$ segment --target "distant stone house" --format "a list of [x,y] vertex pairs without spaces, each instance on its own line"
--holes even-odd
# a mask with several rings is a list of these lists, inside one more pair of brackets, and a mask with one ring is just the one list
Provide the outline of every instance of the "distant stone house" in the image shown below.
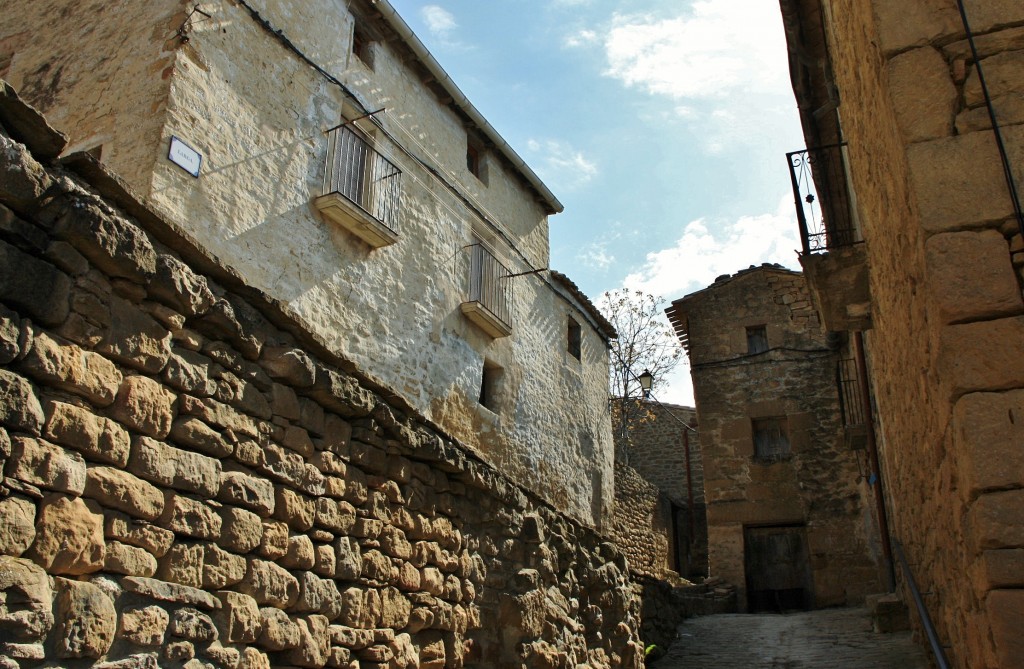
[[606,401],[607,341],[615,332],[569,279],[549,270],[548,216],[562,211],[561,203],[461,92],[387,1],[218,1],[196,4],[178,0],[135,3],[119,11],[46,0],[32,3],[6,3],[0,34],[0,74],[71,138],[68,152],[87,151],[121,176],[143,199],[203,248],[281,304],[334,351],[483,458],[559,508],[595,527],[609,521],[613,499],[612,439]]
[[710,573],[738,587],[740,608],[752,611],[805,609],[862,603],[866,595],[883,590],[875,527],[870,511],[867,468],[863,446],[846,427],[837,373],[843,362],[833,341],[822,330],[801,274],[775,265],[766,265],[719,277],[711,286],[673,302],[667,313],[689,356],[700,431]]
[[867,368],[875,419],[868,421],[878,453],[875,489],[889,518],[896,580],[906,602],[913,602],[911,583],[927,594],[912,619],[920,627],[925,614],[935,623],[935,651],[947,654],[949,666],[991,669],[1024,666],[1020,622],[1024,617],[1024,456],[1021,414],[1024,409],[1024,306],[1021,293],[1024,262],[1024,105],[1024,3],[941,0],[838,2],[828,0],[783,0],[781,7],[789,50],[790,72],[806,145],[789,154],[803,237],[802,265],[824,327],[846,334]]

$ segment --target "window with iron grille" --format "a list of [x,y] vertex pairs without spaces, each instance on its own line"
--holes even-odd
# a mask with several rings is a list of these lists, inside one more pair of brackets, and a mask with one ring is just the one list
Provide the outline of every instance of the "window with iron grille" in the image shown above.
[[752,427],[754,446],[754,459],[759,462],[768,463],[777,462],[788,458],[791,454],[787,420],[786,416],[752,419]]

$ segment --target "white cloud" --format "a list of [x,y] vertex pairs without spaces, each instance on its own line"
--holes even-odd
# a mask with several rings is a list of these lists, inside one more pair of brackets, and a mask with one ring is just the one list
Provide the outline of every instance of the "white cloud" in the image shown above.
[[608,63],[606,74],[654,94],[665,95],[678,100],[712,100],[729,95],[774,92],[784,87],[787,80],[785,45],[778,6],[773,2],[742,0],[701,0],[694,3],[690,15],[664,19],[646,15],[615,15],[605,39],[605,47]]
[[544,181],[549,181],[553,188],[573,189],[588,183],[598,172],[598,166],[581,152],[562,140],[542,140],[530,139],[527,143],[527,149],[538,157],[529,160]]
[[420,11],[421,17],[431,34],[442,40],[448,40],[451,34],[458,26],[456,21],[454,15],[438,5],[426,5]]
[[795,251],[800,247],[792,201],[786,195],[775,212],[741,217],[737,220],[712,225],[704,219],[697,219],[686,225],[681,236],[672,247],[649,253],[642,268],[628,275],[623,282],[626,287],[673,298],[707,287],[720,275],[734,273],[749,266],[767,262],[780,264],[795,269],[799,268]]
[[615,256],[607,251],[608,242],[599,241],[590,244],[579,252],[576,257],[582,264],[592,269],[600,271],[604,271],[610,268],[615,262]]
[[564,41],[564,47],[577,48],[595,44],[599,42],[599,36],[595,31],[587,29],[582,29],[567,36]]

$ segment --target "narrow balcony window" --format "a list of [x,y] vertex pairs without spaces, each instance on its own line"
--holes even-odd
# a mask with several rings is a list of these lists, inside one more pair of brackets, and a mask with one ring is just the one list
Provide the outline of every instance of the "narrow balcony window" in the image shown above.
[[768,350],[768,342],[766,326],[762,326],[746,327],[746,333],[748,354],[756,354],[764,352]]
[[567,350],[576,360],[581,360],[581,353],[582,333],[580,324],[571,317],[568,317],[567,338]]
[[374,149],[363,135],[348,125],[341,125],[328,132],[328,149],[324,177],[323,195],[317,199],[316,205],[325,217],[344,227],[375,248],[397,242],[399,213],[402,189],[401,170]]
[[468,318],[491,336],[495,338],[511,335],[512,287],[511,272],[480,242],[467,247],[466,289],[461,309]]
[[754,448],[754,459],[759,462],[768,464],[780,461],[789,457],[791,453],[787,421],[786,417],[772,417],[752,420]]

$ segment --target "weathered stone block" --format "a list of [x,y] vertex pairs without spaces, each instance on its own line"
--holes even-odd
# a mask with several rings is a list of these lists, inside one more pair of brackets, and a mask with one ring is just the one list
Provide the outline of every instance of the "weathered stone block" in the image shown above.
[[271,407],[274,414],[283,418],[290,420],[298,420],[300,417],[300,406],[296,393],[292,388],[278,383],[273,383],[271,390]]
[[107,538],[112,539],[141,548],[157,558],[164,556],[170,548],[175,538],[173,532],[144,521],[137,520],[117,511],[106,510],[104,531]]
[[180,536],[187,536],[203,539],[215,540],[220,537],[222,526],[221,518],[213,508],[202,502],[173,492],[166,492],[163,514],[160,519],[160,525],[174,532]]
[[262,625],[260,611],[256,602],[252,597],[244,594],[227,591],[215,593],[223,605],[215,617],[223,640],[230,643],[252,643],[260,636]]
[[110,507],[145,520],[156,520],[164,510],[164,495],[159,489],[127,472],[108,467],[90,467],[87,472],[87,479],[84,494],[96,500],[106,507]]
[[15,430],[23,431],[33,434],[40,434],[44,421],[44,414],[42,408],[31,384],[27,379],[7,370],[0,369],[0,424]]
[[328,544],[315,544],[314,549],[315,555],[313,569],[314,573],[324,578],[334,579],[337,575],[337,557],[334,547]]
[[128,468],[132,473],[153,482],[177,489],[196,493],[206,498],[214,498],[220,489],[221,465],[219,460],[188,451],[178,449],[148,437],[137,437],[134,442]]
[[356,522],[356,512],[354,507],[347,502],[323,497],[316,499],[315,512],[315,521],[316,525],[341,534],[348,534],[353,528]]
[[1024,585],[1024,548],[985,550],[979,558],[979,571],[975,585],[977,591],[982,592],[998,588],[1018,588]]
[[281,565],[289,569],[300,570],[307,570],[312,568],[315,562],[315,556],[313,544],[309,537],[303,534],[290,536],[288,539],[288,546],[285,554],[279,561]]
[[170,438],[181,445],[186,446],[205,454],[217,458],[222,458],[232,454],[234,446],[218,432],[198,418],[192,417],[180,417],[173,422],[170,433]]
[[67,450],[43,440],[24,437],[13,437],[12,442],[12,452],[5,469],[7,475],[45,489],[78,495],[84,491],[86,480],[86,463],[79,453]]
[[31,642],[42,641],[53,625],[54,619],[52,611],[52,592],[49,577],[44,569],[28,560],[5,556],[0,556],[0,594],[3,602],[0,606],[0,632],[6,638],[18,642]]
[[122,612],[120,622],[120,635],[135,644],[145,646],[161,646],[164,642],[164,636],[169,624],[169,615],[165,609],[155,605],[151,606],[127,608]]
[[110,415],[131,429],[151,437],[164,438],[169,434],[174,415],[174,407],[176,396],[152,379],[142,376],[129,376],[123,380],[114,403],[109,407]]
[[298,647],[302,641],[298,625],[281,609],[267,607],[259,609],[261,631],[258,640],[259,645],[271,651],[281,651]]
[[61,345],[42,331],[35,331],[31,348],[21,365],[25,373],[42,382],[83,397],[96,406],[105,407],[114,401],[123,377],[114,364],[97,354],[85,351],[75,345]]
[[0,149],[5,157],[4,168],[0,173],[0,201],[22,214],[32,213],[37,207],[37,202],[52,184],[52,179],[45,169],[33,157],[26,147],[5,135],[0,135]]
[[11,362],[20,354],[21,320],[16,313],[0,305],[0,364],[6,365]]
[[888,82],[898,123],[907,144],[952,135],[954,115],[958,101],[958,92],[952,80],[947,62],[940,52],[927,46],[896,55],[888,64]]
[[181,395],[179,399],[179,411],[183,414],[199,417],[208,424],[232,431],[239,434],[254,438],[260,438],[260,431],[256,422],[251,418],[226,405],[209,398],[194,398],[188,395]]
[[157,559],[144,549],[115,541],[111,541],[106,544],[106,548],[103,571],[134,576],[151,577],[155,575],[157,568]]
[[217,590],[237,583],[245,576],[247,565],[244,557],[230,553],[213,544],[206,544],[204,548],[203,567],[203,588]]
[[131,303],[113,294],[110,299],[111,324],[96,350],[125,365],[144,373],[155,374],[162,370],[170,356],[171,333],[146,313]]
[[35,320],[47,326],[57,326],[64,322],[69,312],[72,281],[66,274],[49,263],[29,255],[0,239],[0,301],[15,308]]
[[1000,667],[1019,666],[1024,659],[1024,638],[1020,634],[1016,622],[1024,618],[1024,590],[994,590],[986,597],[986,608],[992,627],[992,635]]
[[63,658],[100,658],[109,650],[114,640],[117,627],[117,616],[112,599],[94,584],[56,578],[57,594],[54,605],[57,622],[54,635],[57,656]]
[[981,495],[970,507],[967,513],[967,529],[971,547],[975,553],[989,549],[1024,548],[1024,489],[989,493]]
[[94,264],[110,276],[128,279],[137,283],[148,283],[156,273],[156,253],[146,234],[138,227],[118,215],[106,204],[94,196],[80,193],[54,225],[54,232],[73,246]]
[[207,282],[206,278],[196,274],[185,264],[173,256],[161,253],[156,257],[155,268],[156,274],[155,279],[148,287],[149,294],[153,298],[160,301],[190,317],[201,315],[206,312],[213,303],[215,298]]
[[209,615],[191,607],[185,607],[175,611],[172,615],[168,631],[173,636],[200,643],[208,643],[219,639],[219,634],[213,620]]
[[341,615],[342,603],[342,597],[334,581],[320,578],[311,572],[306,570],[298,572],[298,577],[300,588],[300,593],[294,609],[298,612],[312,612],[322,614],[332,621]]
[[266,480],[235,471],[221,473],[220,489],[216,497],[219,501],[244,507],[251,510],[260,515],[266,517],[274,513],[275,505],[275,493],[273,484]]
[[929,276],[928,286],[933,300],[938,304],[941,319],[946,323],[984,320],[1020,313],[1024,308],[1019,285],[1011,263],[1006,241],[997,230],[986,230],[978,232],[958,232],[934,235],[926,241],[926,259]]
[[314,501],[283,486],[275,486],[275,500],[274,517],[286,523],[297,531],[303,532],[312,528],[316,514],[316,507]]
[[222,606],[220,601],[210,594],[199,589],[178,584],[165,582],[154,579],[138,577],[124,577],[121,581],[121,585],[126,591],[146,596],[157,600],[198,606],[207,610],[218,609]]
[[36,540],[25,555],[52,574],[80,575],[97,571],[103,567],[105,544],[103,534],[103,517],[100,509],[95,503],[59,494],[49,494],[41,501],[37,515]]
[[985,491],[1024,485],[1024,452],[1018,445],[1024,442],[1024,421],[1017,420],[1017,416],[1024,416],[1024,390],[1015,390],[1002,393],[971,393],[960,398],[954,409],[954,451],[961,478],[960,491],[970,499]]
[[47,407],[47,422],[45,428],[46,436],[57,443],[78,450],[91,459],[124,468],[128,461],[130,442],[128,432],[114,421],[94,414],[77,406],[61,402],[50,402]]
[[177,390],[191,394],[198,397],[210,397],[217,391],[217,385],[211,376],[213,369],[217,366],[208,358],[198,353],[179,348],[174,348],[162,373],[162,377],[166,383]]
[[282,381],[289,386],[297,388],[306,388],[313,385],[315,378],[315,365],[309,355],[300,349],[284,347],[265,347],[259,362],[272,378]]
[[328,631],[329,621],[323,616],[311,615],[295,619],[300,632],[300,642],[297,648],[286,653],[286,661],[300,667],[319,669],[325,665],[329,656],[330,645]]
[[217,544],[234,553],[246,554],[262,544],[264,532],[263,524],[259,516],[249,511],[234,507],[227,506],[220,509],[219,514],[222,521],[221,536]]
[[287,553],[289,532],[286,524],[282,522],[270,521],[263,521],[263,538],[258,552],[261,556],[271,560],[278,560]]
[[20,556],[35,541],[36,505],[31,500],[20,496],[12,496],[0,500],[0,555]]
[[354,580],[360,576],[362,569],[362,556],[361,547],[357,539],[353,537],[340,537],[334,545],[336,554],[337,578],[344,580]]
[[159,560],[157,576],[161,580],[193,588],[203,588],[203,567],[204,549],[201,544],[194,543],[176,542],[164,557]]
[[254,598],[259,604],[268,605],[283,609],[287,609],[294,605],[299,595],[299,584],[296,578],[288,572],[274,563],[249,557],[246,576],[237,586],[237,590]]
[[995,143],[989,133],[973,133],[914,144],[908,148],[911,183],[917,194],[922,226],[927,233],[951,231],[967,227],[983,227],[987,223],[1001,220],[1011,215],[1010,202]]
[[1015,354],[1013,348],[1005,346],[1006,341],[1017,341],[1024,336],[1024,317],[1014,317],[996,320],[945,326],[940,333],[940,347],[938,353],[938,369],[939,377],[949,390],[950,395],[954,398],[970,392],[1024,387],[1024,358]]

